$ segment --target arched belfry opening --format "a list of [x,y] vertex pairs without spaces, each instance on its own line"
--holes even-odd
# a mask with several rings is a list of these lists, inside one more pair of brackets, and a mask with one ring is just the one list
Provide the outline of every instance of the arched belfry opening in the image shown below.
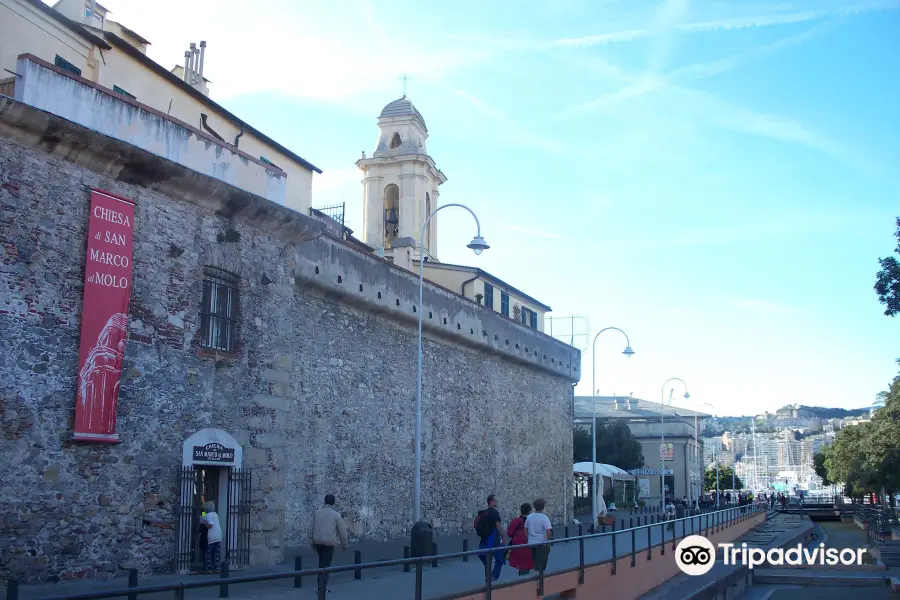
[[402,143],[401,137],[400,137],[399,133],[395,132],[392,137],[389,146],[390,149],[395,149],[399,147]]
[[390,249],[393,245],[393,241],[399,234],[399,210],[400,192],[399,187],[395,184],[390,184],[385,187],[384,194],[384,231],[385,247]]

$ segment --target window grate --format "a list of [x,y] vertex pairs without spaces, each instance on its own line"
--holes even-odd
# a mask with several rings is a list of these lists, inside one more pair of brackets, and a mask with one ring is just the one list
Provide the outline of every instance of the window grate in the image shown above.
[[136,97],[117,85],[114,85],[113,90],[115,92],[130,98],[132,99],[136,99]]
[[221,269],[207,266],[204,270],[203,290],[201,306],[201,347],[227,352],[233,351],[236,343],[236,332],[239,286],[239,277]]
[[81,77],[82,72],[80,68],[76,67],[76,66],[57,54],[55,57],[55,66],[72,72]]

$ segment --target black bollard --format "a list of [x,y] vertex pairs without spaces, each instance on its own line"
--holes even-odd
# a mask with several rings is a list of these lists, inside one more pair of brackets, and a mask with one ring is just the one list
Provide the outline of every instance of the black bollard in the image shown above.
[[[468,552],[469,550],[469,543],[468,539],[464,539],[463,542],[463,547],[462,551],[464,552]],[[462,558],[463,562],[468,562],[470,556],[466,555],[465,554]]]
[[566,526],[564,528],[564,538],[568,539],[569,537],[569,528],[570,527]]
[[[404,559],[406,559],[410,558],[410,550],[409,546],[405,546],[404,549]],[[403,568],[403,572],[410,572],[410,568],[409,563],[404,563]]]
[[603,523],[601,523],[601,533],[606,533],[606,526],[605,522]]
[[[295,556],[294,567],[294,571],[302,571],[302,558],[299,556]],[[293,588],[302,588],[302,577],[295,574]]]
[[[138,587],[138,573],[137,569],[133,568],[129,569],[128,578],[128,587],[133,588]],[[128,594],[128,600],[137,600],[138,596],[137,594]]]
[[633,517],[629,517],[629,528],[633,528]]
[[[359,565],[362,563],[361,558],[361,551],[358,550],[354,552],[354,564]],[[362,571],[359,567],[354,570],[354,580],[360,580],[362,575]]]
[[[222,582],[220,585],[219,598],[229,598],[228,583]],[[220,579],[228,579],[228,566],[227,562],[223,562],[220,568]]]
[[437,558],[438,552],[438,548],[436,543],[432,543],[432,555],[433,557],[431,565],[434,568],[438,567],[438,562]]
[[583,534],[582,524],[579,523],[578,528],[578,536],[582,538]]

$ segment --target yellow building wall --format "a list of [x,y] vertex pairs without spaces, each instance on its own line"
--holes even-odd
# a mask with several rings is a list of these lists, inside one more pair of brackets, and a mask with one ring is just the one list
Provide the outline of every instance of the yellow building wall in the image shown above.
[[[426,263],[424,270],[424,275],[426,279],[473,300],[476,300],[476,294],[484,295],[484,287],[485,281],[480,277],[472,281],[468,281],[473,278],[471,272],[432,267]],[[545,311],[519,295],[488,281],[494,288],[494,297],[493,310],[499,313],[501,309],[501,292],[507,292],[510,297],[510,319],[513,314],[513,307],[517,304],[521,307],[527,308],[537,313],[538,317],[538,331],[544,331],[544,321]]]
[[[15,71],[18,54],[30,53],[52,64],[57,54],[82,70],[82,77],[96,82],[97,71],[93,45],[89,40],[77,35],[29,4],[18,0],[0,0],[0,68]],[[1,71],[5,77],[7,72]]]
[[[92,58],[100,53],[88,40],[73,33],[60,23],[30,5],[19,0],[0,0],[0,67],[15,71],[18,55],[28,53],[53,64],[57,53],[82,71],[82,77],[109,89],[118,86],[136,97],[136,101],[183,121],[202,130],[200,113],[208,114],[207,124],[232,145],[241,127],[225,118],[223,114],[205,105],[172,82],[151,70],[127,54],[116,48],[103,51],[103,65]],[[286,206],[308,215],[311,202],[313,173],[245,130],[239,141],[239,149],[257,158],[264,157],[287,173]]]

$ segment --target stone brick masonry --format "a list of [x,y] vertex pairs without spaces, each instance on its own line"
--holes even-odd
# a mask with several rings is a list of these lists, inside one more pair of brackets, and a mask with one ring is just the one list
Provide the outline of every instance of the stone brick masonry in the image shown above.
[[[407,534],[411,523],[415,365],[414,321],[399,319],[367,302],[343,299],[312,282],[312,264],[340,265],[356,252],[327,237],[296,245],[257,227],[253,221],[220,217],[211,210],[94,172],[40,148],[0,136],[0,418],[0,578],[16,576],[32,582],[111,577],[134,565],[143,573],[168,572],[173,566],[177,484],[183,440],[202,427],[218,427],[231,433],[244,448],[243,467],[253,469],[251,563],[269,564],[282,560],[284,548],[307,544],[310,516],[327,492],[335,493],[354,538],[388,538]],[[448,336],[429,335],[425,346],[423,418],[423,512],[440,532],[467,531],[487,492],[497,493],[506,511],[539,495],[547,499],[553,519],[561,518],[571,490],[571,378]],[[104,188],[137,201],[130,333],[118,409],[119,445],[88,445],[71,443],[90,187]],[[240,346],[232,355],[214,354],[199,348],[199,308],[204,265],[221,267],[240,275]],[[368,294],[402,275],[383,263],[358,281]],[[443,303],[465,303],[445,295]]]

